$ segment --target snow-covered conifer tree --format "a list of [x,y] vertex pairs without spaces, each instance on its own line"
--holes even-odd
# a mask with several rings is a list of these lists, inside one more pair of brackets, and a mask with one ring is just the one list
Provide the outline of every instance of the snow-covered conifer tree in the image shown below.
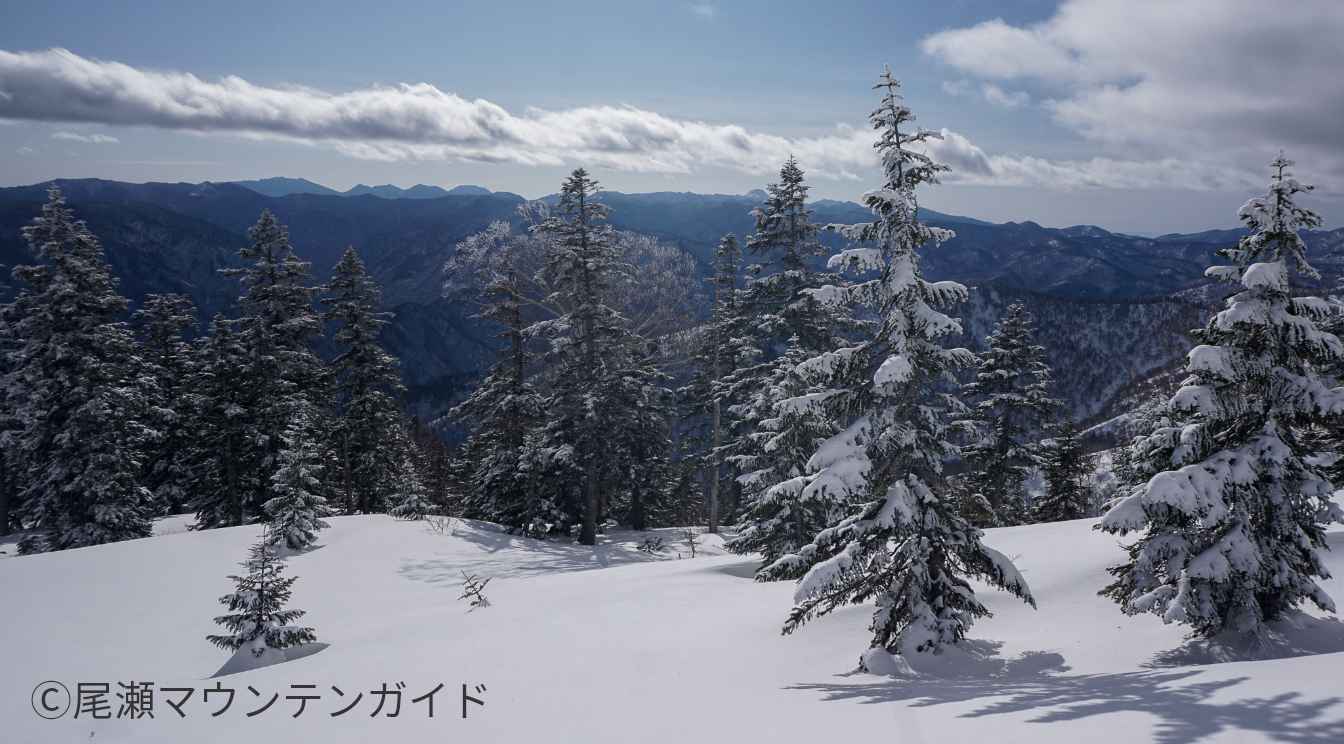
[[21,390],[16,383],[11,387],[13,367],[11,361],[11,355],[18,342],[13,332],[13,323],[15,319],[11,317],[15,309],[12,304],[0,304],[0,534],[8,534],[17,524],[17,515],[22,512],[19,495],[22,490],[19,478],[22,465],[17,456],[17,438],[23,427],[17,416],[17,406]]
[[[624,369],[618,371],[602,403],[611,444],[608,467],[603,469],[607,480],[605,513],[623,515],[625,523],[633,529],[645,530],[653,520],[665,524],[672,511],[668,503],[671,447],[668,423],[671,392],[662,384],[667,379],[650,362],[652,351],[635,348],[622,355],[629,361]],[[627,344],[638,341],[632,337]]]
[[1133,486],[1134,474],[1129,441],[1123,441],[1111,449],[1111,471],[1117,483],[1124,487]]
[[824,255],[825,251],[818,238],[820,229],[811,220],[812,212],[806,205],[808,187],[805,182],[805,174],[792,154],[781,167],[778,181],[767,186],[767,196],[763,205],[752,212],[756,228],[746,244],[748,252],[777,264],[781,272],[804,272],[809,259]]
[[133,317],[138,322],[141,357],[157,384],[148,419],[154,434],[147,449],[143,482],[153,495],[156,510],[170,514],[180,513],[189,499],[193,483],[189,457],[192,444],[192,402],[188,382],[192,372],[193,353],[183,334],[197,326],[196,309],[190,298],[179,294],[149,295]]
[[401,519],[417,520],[432,512],[434,508],[419,468],[408,445],[402,459],[402,463],[395,480],[396,487],[391,499],[390,515]]
[[1260,637],[1268,624],[1308,600],[1331,612],[1335,604],[1316,581],[1329,576],[1318,551],[1326,547],[1325,525],[1344,519],[1344,512],[1331,499],[1332,485],[1324,476],[1302,434],[1309,426],[1344,413],[1344,389],[1328,387],[1317,370],[1344,358],[1344,344],[1319,326],[1334,310],[1321,298],[1292,296],[1291,273],[1312,279],[1319,276],[1308,260],[1299,230],[1320,225],[1319,215],[1295,203],[1298,195],[1311,189],[1290,174],[1291,161],[1275,159],[1268,194],[1248,200],[1238,214],[1251,232],[1235,247],[1220,251],[1232,264],[1209,267],[1207,276],[1241,285],[1196,336],[1199,343],[1188,353],[1188,377],[1168,405],[1172,419],[1136,442],[1135,453],[1154,465],[1155,474],[1108,510],[1098,528],[1114,533],[1143,532],[1129,549],[1129,562],[1111,569],[1116,580],[1103,591],[1129,614],[1152,612],[1168,622],[1184,623],[1204,638],[1226,632]]
[[264,438],[258,396],[266,393],[253,384],[250,353],[237,328],[238,323],[217,315],[212,321],[208,335],[197,340],[189,385],[193,414],[191,447],[188,453],[194,484],[189,506],[196,514],[195,529],[243,525],[262,515],[253,495],[263,492]]
[[294,412],[322,402],[326,396],[320,389],[324,382],[323,368],[312,348],[313,340],[322,333],[321,321],[312,304],[317,289],[308,285],[309,264],[296,255],[285,228],[268,209],[248,231],[250,243],[238,252],[246,265],[221,271],[227,276],[241,279],[241,315],[237,323],[238,338],[248,351],[247,369],[254,394],[248,416],[257,422],[261,452],[261,474],[257,481],[258,491],[247,496],[249,511],[258,513],[269,498],[270,476],[278,465],[278,454],[283,445],[285,428]]
[[532,360],[527,337],[539,310],[548,317],[551,309],[539,301],[546,291],[534,284],[544,261],[543,241],[530,234],[515,234],[509,224],[501,221],[457,244],[457,253],[448,265],[449,281],[462,284],[482,303],[478,316],[499,326],[504,345],[494,366],[467,399],[449,414],[471,431],[463,448],[467,465],[464,515],[496,522],[528,535],[541,525],[553,525],[563,521],[551,496],[556,490],[530,478],[537,464],[534,458],[538,438],[534,433],[542,417],[543,401],[530,380]]
[[604,407],[618,397],[616,387],[631,375],[643,375],[646,369],[642,361],[631,357],[637,351],[621,315],[605,301],[619,271],[630,270],[619,259],[608,218],[608,207],[597,199],[599,184],[580,167],[565,182],[554,214],[535,228],[550,241],[546,269],[549,282],[566,312],[546,325],[554,334],[555,375],[551,382],[550,418],[544,429],[548,450],[565,453],[565,459],[582,473],[579,543],[595,544],[611,445],[605,426],[611,412]]
[[686,424],[684,445],[698,448],[697,458],[703,462],[706,499],[706,517],[710,533],[718,531],[726,479],[731,483],[732,466],[725,462],[725,455],[735,449],[730,432],[735,428],[732,418],[733,386],[725,383],[743,361],[755,355],[739,302],[738,275],[740,271],[741,252],[735,235],[729,234],[721,239],[715,251],[715,271],[710,281],[713,288],[711,317],[702,330],[691,364],[691,380],[678,393],[684,408],[682,416]]
[[276,546],[282,542],[291,550],[302,550],[316,541],[316,532],[329,526],[322,518],[331,514],[327,499],[323,496],[322,455],[314,440],[312,424],[306,414],[298,413],[285,430],[283,447],[279,454],[279,466],[271,477],[271,491],[274,495],[263,507],[269,519],[269,538]]
[[[743,418],[757,424],[731,462],[743,473],[739,477],[747,505],[736,537],[725,545],[734,554],[759,553],[763,556],[762,570],[773,565],[782,556],[797,552],[821,531],[849,514],[848,494],[840,489],[806,489],[809,479],[805,466],[817,447],[839,431],[834,418],[823,406],[793,406],[781,404],[808,394],[809,386],[794,369],[810,356],[795,345],[777,361],[772,377],[743,405]],[[804,563],[757,574],[760,580],[796,579],[808,568]]]
[[139,375],[133,337],[122,317],[127,307],[97,239],[75,218],[58,189],[52,188],[40,215],[24,231],[24,238],[41,264],[16,266],[12,272],[23,288],[8,311],[12,341],[8,353],[7,388],[21,429],[11,435],[13,458],[24,467],[23,520],[41,531],[43,545],[27,542],[25,549],[63,549],[149,536],[149,493],[141,483],[143,448],[150,433],[140,419],[152,392],[152,383]]
[[1005,556],[981,544],[979,531],[966,522],[947,499],[943,462],[957,451],[949,437],[947,420],[957,401],[938,391],[952,382],[952,372],[975,362],[967,350],[943,348],[940,338],[960,331],[958,322],[935,309],[966,298],[965,288],[953,282],[926,282],[921,276],[916,248],[945,241],[952,233],[922,224],[917,217],[916,187],[933,182],[946,167],[931,160],[921,145],[935,133],[902,130],[914,117],[899,95],[899,84],[887,69],[877,85],[883,99],[869,119],[879,136],[875,144],[887,179],[863,197],[875,221],[843,229],[845,236],[861,244],[832,257],[832,265],[879,271],[881,276],[846,287],[829,286],[810,291],[818,302],[834,305],[860,301],[877,312],[880,326],[869,340],[812,357],[796,367],[800,374],[827,382],[827,387],[784,403],[790,408],[824,406],[846,422],[844,430],[827,440],[806,464],[809,474],[804,490],[838,490],[860,505],[855,513],[822,532],[798,552],[780,558],[766,573],[812,566],[800,581],[785,632],[791,632],[813,617],[845,605],[876,599],[870,648],[860,662],[866,670],[879,663],[878,654],[935,652],[961,639],[975,619],[989,613],[972,590],[967,578],[978,578],[1032,602],[1026,583]]
[[207,640],[221,648],[235,652],[236,664],[230,662],[236,671],[285,660],[285,649],[316,641],[314,628],[294,625],[306,612],[287,608],[296,577],[283,577],[283,565],[272,546],[274,541],[264,533],[262,538],[250,548],[248,560],[242,563],[246,574],[229,576],[235,584],[235,591],[219,599],[229,612],[214,619],[229,632],[225,634],[207,636]]
[[348,513],[371,513],[383,510],[401,465],[392,444],[400,435],[402,413],[395,397],[403,391],[397,360],[385,351],[379,341],[379,334],[390,314],[380,311],[381,291],[352,246],[346,250],[334,270],[322,302],[327,308],[323,319],[338,325],[333,337],[340,351],[330,364],[338,411],[334,425],[334,446],[339,473],[328,473],[328,479],[340,483],[342,495],[349,501],[343,506]]
[[[820,227],[812,223],[803,171],[792,157],[781,168],[779,181],[768,186],[766,202],[752,213],[757,227],[747,240],[748,253],[764,262],[748,267],[749,280],[741,295],[735,333],[747,343],[736,343],[739,362],[717,386],[733,417],[733,439],[724,447],[732,451],[730,462],[742,470],[739,483],[747,510],[739,529],[754,539],[735,543],[740,550],[761,540],[783,539],[771,548],[761,545],[767,556],[796,549],[776,519],[795,498],[790,485],[771,495],[770,489],[799,474],[808,440],[836,433],[834,418],[821,411],[782,413],[775,409],[782,400],[812,391],[808,380],[792,373],[798,356],[809,357],[844,347],[868,330],[847,309],[816,300],[812,291],[824,286],[844,286],[845,278],[835,273],[818,271],[812,262],[825,251],[818,238]],[[805,511],[823,522],[799,524],[802,512],[793,511],[792,531],[812,531],[829,523],[822,516],[830,510],[812,501]],[[791,447],[776,446],[787,441]]]
[[1033,506],[1033,522],[1047,522],[1079,519],[1092,515],[1092,498],[1088,478],[1088,462],[1074,426],[1065,420],[1058,428],[1052,441],[1044,447],[1042,454],[1042,464],[1045,474],[1046,492]]
[[988,349],[979,356],[979,365],[975,377],[962,388],[963,397],[974,402],[971,416],[967,421],[974,432],[974,442],[963,449],[969,472],[967,480],[967,503],[963,504],[963,515],[980,527],[1023,523],[1027,515],[1025,480],[1028,470],[1041,464],[1041,456],[1036,442],[1060,404],[1049,396],[1050,372],[1044,360],[1043,348],[1032,341],[1032,318],[1021,303],[1009,307],[988,341]]

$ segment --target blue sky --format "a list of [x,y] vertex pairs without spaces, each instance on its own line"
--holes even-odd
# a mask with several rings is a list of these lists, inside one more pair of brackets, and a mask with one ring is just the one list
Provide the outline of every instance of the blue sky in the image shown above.
[[1344,6],[1329,0],[1304,0],[1274,14],[1252,0],[1078,0],[1008,3],[954,0],[946,2],[591,2],[558,12],[551,3],[265,3],[28,4],[6,10],[0,48],[0,186],[71,176],[188,182],[299,175],[340,189],[363,183],[475,183],[532,197],[553,191],[569,168],[586,164],[610,189],[739,193],[763,186],[788,152],[797,153],[818,197],[854,198],[876,183],[865,118],[875,101],[869,87],[885,62],[904,80],[907,100],[924,126],[947,132],[934,154],[954,166],[954,174],[923,197],[934,208],[997,220],[1033,220],[1052,225],[1087,223],[1145,233],[1232,225],[1238,205],[1264,181],[1265,164],[1281,146],[1300,161],[1299,176],[1320,186],[1317,203],[1328,219],[1344,220],[1340,69]]

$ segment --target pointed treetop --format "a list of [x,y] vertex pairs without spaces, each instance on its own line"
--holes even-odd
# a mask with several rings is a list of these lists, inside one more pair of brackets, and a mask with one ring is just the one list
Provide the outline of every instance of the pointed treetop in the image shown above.
[[1295,164],[1281,153],[1269,164],[1273,172],[1267,194],[1249,199],[1239,210],[1238,216],[1250,231],[1234,249],[1220,251],[1243,269],[1252,263],[1289,260],[1306,276],[1314,278],[1320,276],[1307,260],[1305,243],[1298,234],[1300,230],[1319,227],[1322,223],[1320,215],[1310,209],[1295,204],[1296,195],[1313,191],[1313,186],[1299,182],[1289,170]]

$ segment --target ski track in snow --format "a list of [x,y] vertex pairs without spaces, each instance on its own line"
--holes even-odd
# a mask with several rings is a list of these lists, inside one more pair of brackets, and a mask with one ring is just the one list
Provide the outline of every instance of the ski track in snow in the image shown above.
[[[0,708],[4,742],[216,742],[306,740],[335,744],[362,742],[676,742],[689,740],[796,742],[880,737],[893,742],[1288,742],[1320,744],[1344,742],[1344,622],[1303,616],[1255,660],[1183,639],[1183,631],[1152,616],[1127,617],[1096,592],[1108,581],[1103,569],[1123,556],[1114,538],[1091,530],[1092,520],[989,530],[985,542],[1015,560],[1040,604],[1038,612],[1005,594],[978,587],[996,616],[978,623],[963,648],[916,663],[917,677],[886,677],[852,672],[867,641],[868,605],[843,609],[784,638],[778,631],[791,604],[792,584],[751,582],[753,559],[723,554],[719,538],[701,535],[697,559],[676,560],[689,552],[680,530],[658,530],[669,550],[659,559],[636,550],[643,533],[617,532],[596,548],[511,537],[481,523],[456,522],[448,532],[381,516],[333,517],[315,549],[286,557],[289,574],[298,576],[292,602],[326,647],[287,663],[210,680],[229,655],[204,641],[229,582],[258,531],[255,527],[186,532],[186,517],[162,519],[149,539],[0,561],[0,584],[11,603],[0,624],[5,643]],[[41,719],[30,706],[32,689],[46,679],[66,683],[136,681],[197,689],[182,721],[158,694],[154,720]],[[486,590],[491,606],[471,612],[459,597],[463,573],[493,577]],[[401,716],[370,718],[383,682],[406,684]],[[316,684],[322,697],[295,720],[290,684]],[[237,690],[231,710],[212,718],[221,696],[202,703],[200,690],[217,682]],[[486,684],[485,703],[461,719],[461,684]],[[1344,575],[1344,530],[1334,530],[1327,562],[1337,576]],[[433,719],[409,700],[443,682]],[[345,716],[332,717],[358,690],[365,700]],[[276,691],[281,698],[267,713],[246,717]],[[1337,600],[1344,600],[1344,581],[1323,582]]]

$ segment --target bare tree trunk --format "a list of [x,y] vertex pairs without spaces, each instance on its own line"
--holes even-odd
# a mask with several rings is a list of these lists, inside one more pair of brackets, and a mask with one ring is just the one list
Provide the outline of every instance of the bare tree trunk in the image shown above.
[[631,496],[630,525],[633,530],[640,531],[644,531],[647,527],[647,520],[642,489],[637,481],[632,485]]
[[[595,326],[593,315],[595,311],[596,293],[591,273],[592,265],[590,260],[585,199],[580,195],[578,215],[583,227],[580,237],[580,254],[584,262],[582,278],[583,308],[584,357],[587,369],[597,372],[597,351],[594,338]],[[590,450],[585,465],[585,505],[579,541],[583,545],[596,545],[597,519],[599,507],[599,452]],[[595,449],[596,437],[589,437],[587,444]],[[606,383],[605,378],[598,383]]]
[[226,452],[224,457],[225,465],[225,479],[227,487],[233,501],[235,522],[236,526],[244,525],[245,512],[244,507],[244,497],[239,487],[234,458],[232,452]]
[[355,512],[356,500],[350,454],[350,447],[348,437],[343,435],[341,441],[342,476],[344,492],[347,503],[346,508],[351,512]]
[[13,508],[13,485],[6,457],[0,453],[0,535],[9,534],[11,530],[11,512]]
[[595,457],[593,458],[585,468],[585,499],[584,510],[579,540],[580,544],[587,545],[595,545],[599,496],[598,491],[598,470]]
[[720,473],[719,450],[722,443],[721,420],[721,403],[716,397],[713,404],[712,428],[713,426],[710,480],[708,487],[708,533],[719,533],[720,506],[719,500]]

